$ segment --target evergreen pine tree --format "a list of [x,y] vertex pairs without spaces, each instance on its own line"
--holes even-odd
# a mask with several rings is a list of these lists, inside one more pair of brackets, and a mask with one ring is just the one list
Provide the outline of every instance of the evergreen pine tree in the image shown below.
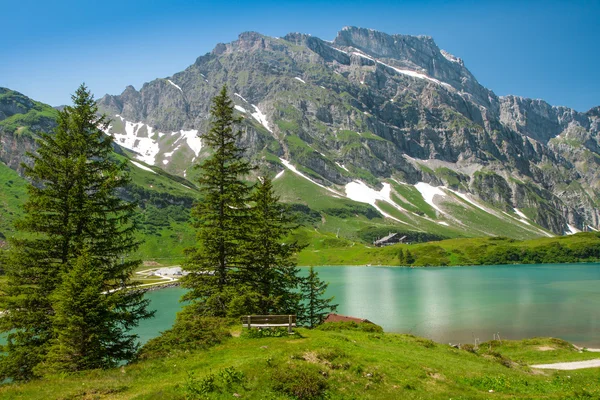
[[70,271],[63,273],[62,283],[52,295],[51,300],[54,306],[55,315],[53,321],[54,339],[51,340],[48,354],[43,362],[35,370],[40,373],[61,371],[72,372],[81,370],[114,367],[122,360],[131,360],[136,354],[138,346],[135,335],[126,334],[127,330],[135,325],[139,316],[149,314],[145,311],[146,301],[139,296],[139,291],[127,290],[115,290],[106,292],[107,287],[106,282],[112,279],[107,269],[86,251],[77,260]]
[[295,313],[298,308],[301,296],[296,289],[300,281],[297,268],[294,259],[294,255],[303,248],[295,243],[284,243],[285,238],[298,226],[294,223],[294,218],[287,207],[279,202],[279,197],[275,194],[271,179],[267,176],[262,176],[259,180],[252,197],[253,204],[252,213],[252,228],[250,237],[246,245],[249,259],[249,264],[242,274],[242,280],[252,285],[253,290],[259,295],[258,309],[254,313],[266,315],[271,314],[288,314]]
[[399,251],[398,257],[399,265],[401,266],[406,265],[406,257],[404,252],[401,248]]
[[234,288],[240,282],[236,274],[247,266],[247,260],[244,245],[248,238],[250,212],[248,206],[251,189],[241,178],[249,174],[252,168],[244,156],[244,149],[236,144],[242,133],[234,127],[241,121],[233,116],[233,103],[228,97],[225,85],[219,94],[213,100],[211,111],[212,120],[210,130],[203,135],[203,142],[213,150],[213,154],[199,166],[200,174],[198,181],[204,198],[193,207],[192,215],[197,233],[197,247],[189,251],[189,255],[184,267],[189,273],[182,281],[184,287],[191,289],[183,296],[183,300],[191,300],[198,313],[209,316],[227,316],[227,306],[235,292]]
[[412,265],[415,261],[414,255],[409,251],[411,250],[407,250],[405,254],[404,260],[406,265]]
[[308,276],[302,279],[300,285],[302,295],[304,299],[304,303],[300,310],[297,317],[300,322],[312,328],[322,323],[330,312],[335,312],[337,308],[338,304],[332,304],[334,297],[328,298],[322,298],[328,286],[328,283],[321,281],[318,276],[313,267],[310,267]]
[[[25,216],[15,225],[20,233],[19,239],[10,239],[11,247],[5,262],[7,282],[3,289],[5,295],[3,307],[6,311],[0,321],[0,331],[7,333],[7,344],[3,348],[4,354],[0,359],[0,378],[29,379],[35,376],[35,370],[45,359],[52,346],[56,345],[57,331],[55,324],[60,319],[56,311],[68,301],[77,302],[75,290],[71,299],[55,295],[64,284],[63,280],[69,275],[74,281],[77,261],[85,252],[88,261],[102,274],[101,293],[116,290],[129,285],[132,272],[139,265],[139,261],[122,261],[122,257],[136,248],[138,244],[134,237],[135,229],[132,220],[135,205],[124,202],[116,196],[116,191],[127,184],[128,178],[125,172],[125,162],[117,163],[112,158],[112,139],[100,130],[108,125],[106,117],[97,115],[97,106],[90,93],[83,84],[73,96],[74,105],[60,112],[54,134],[40,134],[37,155],[29,154],[33,161],[33,166],[23,166],[27,177],[32,181],[29,191],[29,197],[24,206]],[[120,309],[120,313],[109,313],[110,319],[95,320],[94,324],[117,326],[108,337],[102,338],[102,345],[109,357],[128,358],[136,348],[127,330],[139,320],[150,316],[141,292],[132,291],[110,306]],[[73,325],[68,327],[84,341],[92,337],[85,328]],[[115,345],[122,348],[122,352],[111,353],[110,348]],[[105,299],[100,295],[95,301],[102,303]],[[86,353],[77,357],[89,357]]]

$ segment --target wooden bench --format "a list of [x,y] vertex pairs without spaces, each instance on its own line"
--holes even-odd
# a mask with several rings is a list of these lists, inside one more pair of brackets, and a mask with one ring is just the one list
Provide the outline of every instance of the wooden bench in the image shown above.
[[288,333],[292,334],[292,328],[296,326],[296,315],[248,315],[242,317],[242,325],[247,327],[248,329],[255,328],[287,327],[288,327]]

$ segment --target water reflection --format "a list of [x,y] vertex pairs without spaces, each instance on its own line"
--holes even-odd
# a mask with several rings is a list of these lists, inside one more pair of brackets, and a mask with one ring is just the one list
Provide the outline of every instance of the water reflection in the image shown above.
[[[439,342],[471,343],[475,337],[488,341],[496,331],[504,338],[522,338],[540,336],[555,336],[587,347],[600,347],[600,264],[466,267],[421,269],[374,267],[317,267],[320,278],[330,283],[327,295],[336,297],[335,302],[340,304],[338,313],[368,319],[383,326],[386,331],[410,333],[431,338]],[[183,289],[166,289],[147,294],[152,301],[152,307],[159,310],[155,319],[143,323],[138,332],[143,341],[170,327],[180,306],[178,301]]]

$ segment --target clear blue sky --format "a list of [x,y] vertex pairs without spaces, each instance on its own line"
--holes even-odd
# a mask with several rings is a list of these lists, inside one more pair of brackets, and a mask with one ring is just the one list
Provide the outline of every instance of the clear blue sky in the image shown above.
[[5,0],[0,8],[2,29],[0,44],[0,85],[17,90],[35,99],[54,105],[70,103],[70,95],[80,83],[85,81],[98,98],[107,93],[119,95],[128,83],[139,89],[144,82],[174,74],[192,64],[197,57],[210,51],[216,43],[234,41],[240,32],[252,30],[271,36],[282,36],[289,32],[304,32],[330,41],[343,26],[351,25],[375,29],[390,33],[431,35],[440,47],[462,58],[479,81],[499,95],[511,94],[543,99],[554,105],[566,105],[582,112],[600,104],[600,1],[433,1],[230,1],[208,2],[195,1],[59,0],[55,1]]

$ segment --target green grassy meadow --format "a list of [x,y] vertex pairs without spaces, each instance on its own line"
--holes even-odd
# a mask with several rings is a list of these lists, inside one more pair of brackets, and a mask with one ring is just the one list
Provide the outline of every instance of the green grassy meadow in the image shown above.
[[[591,353],[579,352],[568,344],[552,339],[533,339],[526,341],[483,344],[478,350],[469,348],[459,349],[410,335],[381,333],[371,328],[364,331],[355,325],[325,324],[322,330],[298,329],[294,336],[253,338],[240,331],[241,327],[234,326],[230,337],[207,349],[202,350],[172,351],[167,356],[140,361],[116,369],[87,371],[71,375],[52,376],[27,383],[7,384],[0,387],[0,398],[7,399],[226,399],[232,398],[257,399],[450,399],[591,399],[600,397],[600,381],[597,369],[570,371],[536,371],[527,366],[532,362],[552,362],[589,359]],[[559,350],[543,350],[553,345]]]

